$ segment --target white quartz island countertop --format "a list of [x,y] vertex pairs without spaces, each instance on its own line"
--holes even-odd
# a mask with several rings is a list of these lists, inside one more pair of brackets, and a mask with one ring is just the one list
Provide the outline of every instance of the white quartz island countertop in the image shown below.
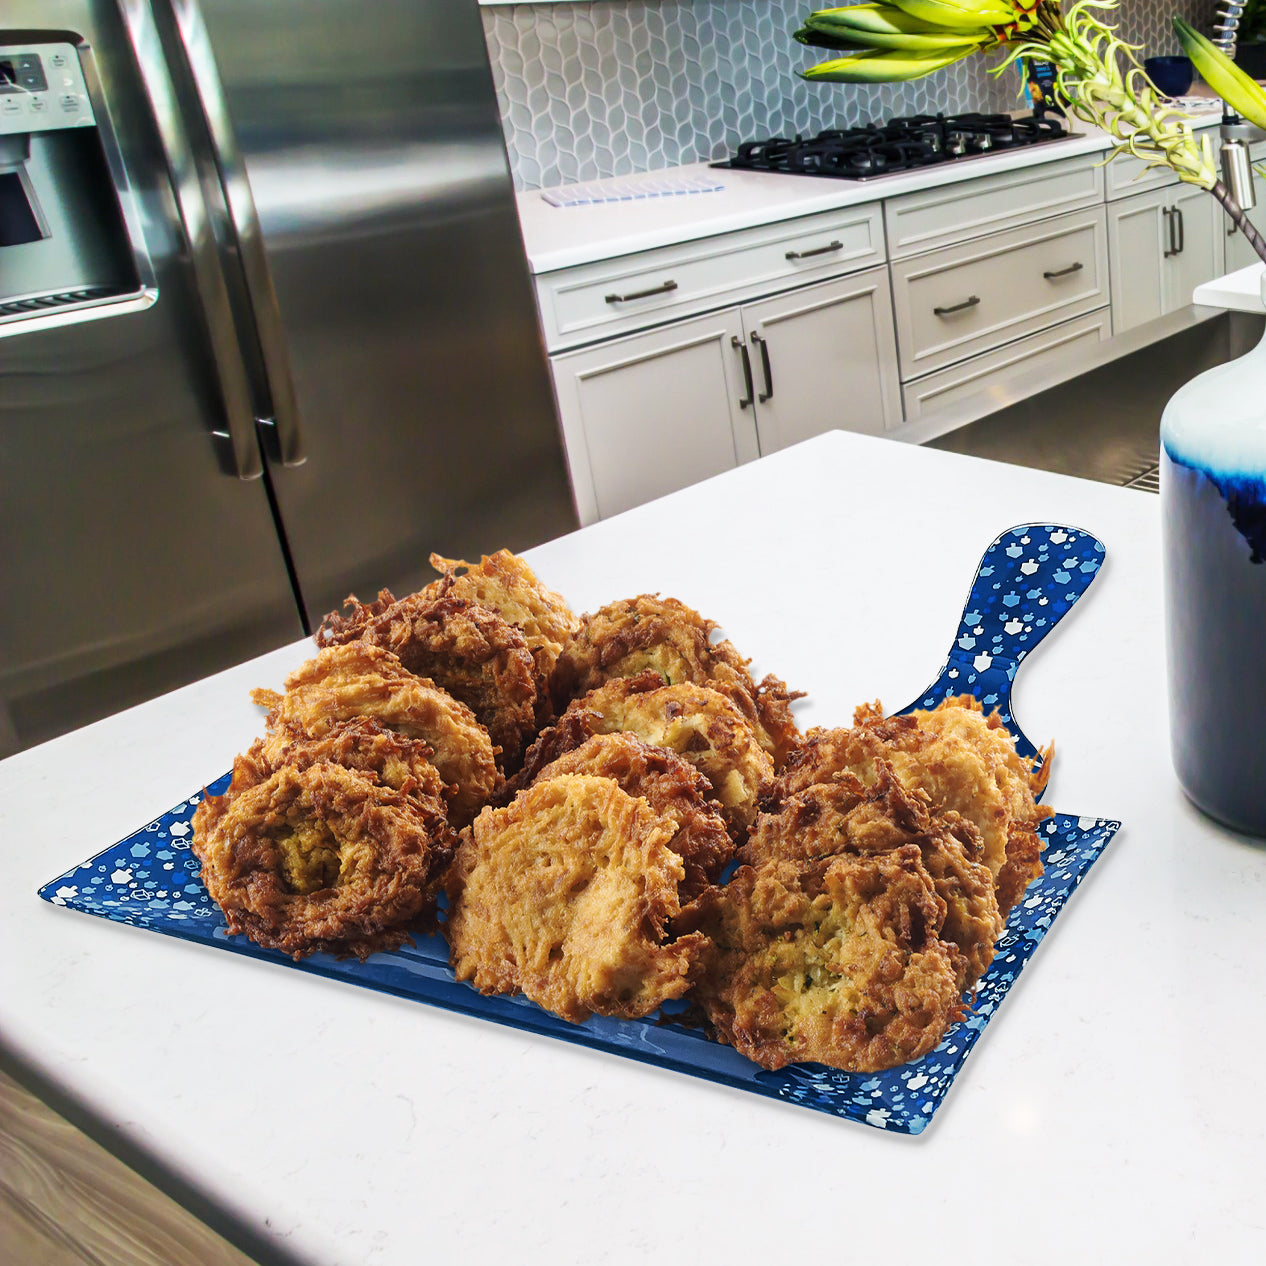
[[1257,314],[1261,314],[1263,310],[1262,294],[1263,264],[1256,263],[1200,285],[1193,291],[1192,302],[1201,305]]
[[646,1064],[55,907],[35,897],[39,886],[140,827],[220,774],[263,727],[248,689],[277,685],[312,649],[299,643],[0,763],[0,822],[7,869],[0,891],[0,1053],[91,1126],[269,1261],[343,1264],[781,1261],[805,1251],[843,1262],[1258,1263],[1266,1237],[1266,1126],[1255,1069],[1266,1046],[1266,849],[1201,817],[1177,789],[1167,750],[1157,498],[1147,494],[860,436],[831,433],[530,551],[533,568],[580,611],[647,590],[678,596],[720,623],[760,676],[772,670],[809,696],[796,706],[801,726],[848,723],[855,704],[879,698],[893,711],[915,699],[942,666],[982,549],[1000,532],[1020,522],[1071,523],[1106,543],[1106,564],[1086,595],[1019,671],[1014,712],[1028,735],[1057,745],[1047,804],[1124,823],[998,1010],[925,1133],[903,1137]]

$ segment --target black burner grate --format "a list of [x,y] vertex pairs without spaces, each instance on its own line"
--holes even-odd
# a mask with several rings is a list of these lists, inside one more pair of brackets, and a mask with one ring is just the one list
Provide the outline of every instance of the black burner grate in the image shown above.
[[916,115],[892,120],[886,124],[824,131],[813,137],[773,138],[742,143],[731,158],[713,165],[718,167],[853,179],[866,179],[977,155],[1046,142],[1069,135],[1061,120],[1050,116],[1014,118],[1005,114],[970,113],[954,115]]

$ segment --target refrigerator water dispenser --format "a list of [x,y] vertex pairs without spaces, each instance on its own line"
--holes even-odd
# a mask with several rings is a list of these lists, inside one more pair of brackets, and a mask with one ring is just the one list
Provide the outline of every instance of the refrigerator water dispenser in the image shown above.
[[84,319],[85,311],[145,293],[145,260],[130,234],[120,200],[119,181],[107,157],[108,135],[93,106],[77,49],[69,43],[0,45],[0,334],[17,332],[35,318],[74,313],[74,320]]

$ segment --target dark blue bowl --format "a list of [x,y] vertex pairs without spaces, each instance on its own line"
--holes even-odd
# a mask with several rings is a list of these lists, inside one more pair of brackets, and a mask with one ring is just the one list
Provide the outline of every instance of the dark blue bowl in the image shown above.
[[1178,97],[1187,93],[1191,86],[1194,75],[1194,70],[1191,60],[1185,56],[1165,56],[1146,59],[1143,64],[1145,72],[1162,94],[1168,97]]

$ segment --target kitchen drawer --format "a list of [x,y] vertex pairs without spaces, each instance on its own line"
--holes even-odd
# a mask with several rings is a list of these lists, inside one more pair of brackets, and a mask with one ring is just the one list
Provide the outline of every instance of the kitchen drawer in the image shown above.
[[780,222],[537,276],[537,293],[547,347],[552,352],[773,293],[786,288],[871,267],[885,260],[881,210],[877,202]]
[[980,418],[1018,399],[1017,386],[1067,370],[1069,378],[1079,372],[1086,351],[1112,336],[1109,310],[1104,308],[908,383],[903,389],[906,420],[911,422],[953,409],[959,417],[969,412]]
[[902,380],[907,381],[1109,304],[1105,214],[1102,207],[1001,233],[892,264],[893,292]]
[[1025,167],[968,181],[935,187],[892,198],[884,203],[888,252],[894,260],[946,246],[1010,227],[1097,205],[1104,201],[1104,179],[1097,155],[1085,155],[1041,165]]
[[1106,198],[1110,201],[1179,183],[1179,177],[1169,167],[1149,167],[1142,160],[1126,154],[1120,154],[1107,162],[1105,167],[1106,185]]

